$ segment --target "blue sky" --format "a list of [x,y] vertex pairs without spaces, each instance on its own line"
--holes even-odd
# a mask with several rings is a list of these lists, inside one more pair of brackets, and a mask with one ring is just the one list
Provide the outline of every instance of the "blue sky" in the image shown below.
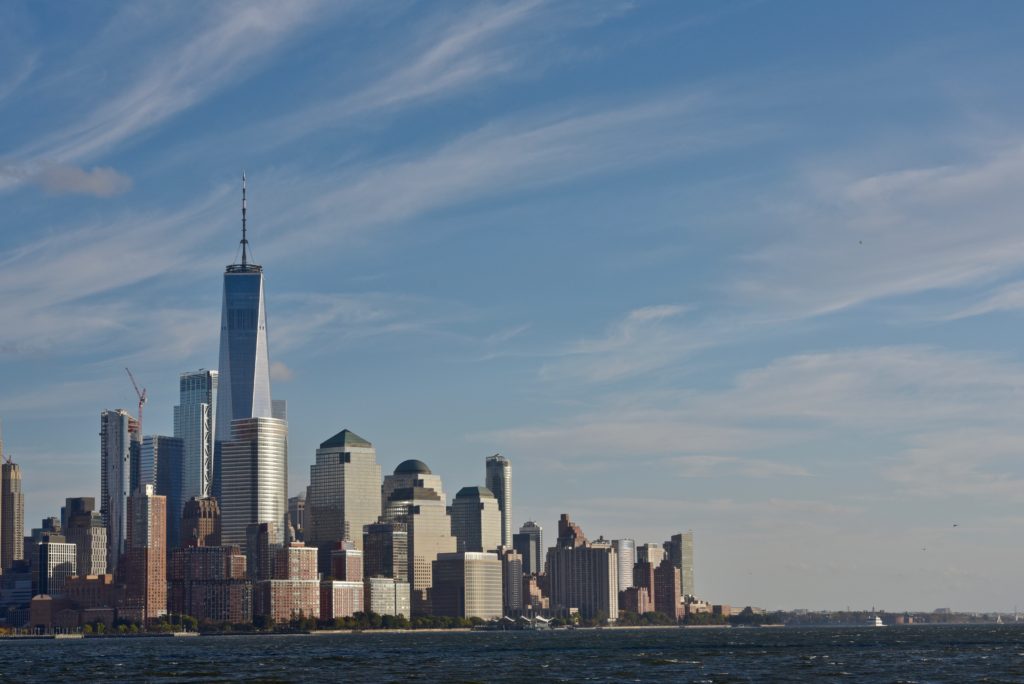
[[1019,580],[1024,494],[1024,362],[1017,344],[1024,305],[1024,151],[1021,32],[1024,7],[1017,3],[526,2],[468,4],[412,2],[170,3],[2,3],[0,14],[0,400],[6,449],[23,465],[29,527],[58,510],[64,496],[98,495],[98,412],[135,404],[125,365],[149,390],[145,432],[170,433],[178,372],[216,365],[221,273],[237,252],[240,170],[249,174],[249,232],[255,258],[265,266],[274,396],[290,401],[290,493],[305,487],[316,444],[346,426],[374,442],[385,471],[408,457],[427,461],[451,491],[483,480],[483,458],[499,450],[513,461],[515,525],[536,518],[553,538],[557,514],[568,511],[589,535],[659,541],[682,528],[696,531],[697,592],[713,601],[774,607],[1011,609],[1024,600]]

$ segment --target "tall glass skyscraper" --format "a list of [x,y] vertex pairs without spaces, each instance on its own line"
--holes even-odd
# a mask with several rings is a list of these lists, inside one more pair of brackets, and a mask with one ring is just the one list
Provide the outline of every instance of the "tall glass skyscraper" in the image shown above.
[[214,445],[215,415],[218,390],[218,371],[201,369],[197,371],[181,373],[179,380],[179,404],[174,407],[174,436],[183,440],[184,448],[183,460],[182,497],[185,502],[192,497],[201,498],[211,496],[214,476]]
[[[273,417],[270,382],[263,271],[262,266],[248,263],[248,244],[246,232],[245,178],[243,174],[241,263],[227,266],[224,275],[222,314],[219,359],[219,376],[215,426],[216,442],[225,443],[232,439],[232,421],[257,417]],[[215,453],[214,474],[214,495],[220,498],[221,491],[219,454]]]
[[102,411],[101,416],[100,436],[101,440],[101,514],[107,530],[107,571],[117,574],[120,561],[124,553],[127,534],[127,500],[132,491],[133,473],[138,473],[138,422],[123,409]]
[[[276,543],[282,542],[287,526],[287,421],[276,417],[271,398],[263,272],[262,266],[249,263],[246,221],[246,187],[244,173],[242,183],[242,223],[241,262],[225,267],[216,406],[213,494],[220,502],[223,544],[247,545],[246,529],[250,524],[272,524]],[[279,406],[277,415],[283,415],[283,406]]]
[[511,546],[513,542],[511,503],[512,490],[511,465],[508,459],[499,454],[486,458],[486,472],[485,485],[496,497],[501,515],[501,546]]

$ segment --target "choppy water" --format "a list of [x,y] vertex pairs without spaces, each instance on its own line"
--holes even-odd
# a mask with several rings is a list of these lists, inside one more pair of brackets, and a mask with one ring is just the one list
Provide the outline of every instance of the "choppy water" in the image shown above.
[[817,628],[673,630],[624,630],[487,633],[378,633],[327,635],[205,637],[182,639],[98,639],[67,641],[0,641],[0,680],[7,682],[94,681],[172,682],[187,681],[342,681],[551,682],[574,681],[607,682],[640,681],[683,682],[1024,682],[1024,625],[997,626],[916,626],[881,628]]

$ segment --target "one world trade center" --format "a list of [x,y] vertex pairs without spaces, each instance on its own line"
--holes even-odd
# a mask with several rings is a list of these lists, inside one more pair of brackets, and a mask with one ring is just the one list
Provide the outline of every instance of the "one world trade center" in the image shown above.
[[279,534],[283,533],[287,512],[287,423],[273,417],[270,383],[263,268],[250,262],[246,226],[246,180],[242,176],[242,233],[240,262],[225,267],[219,357],[219,383],[215,427],[216,439],[213,494],[219,501],[222,515],[222,543],[245,546],[246,526],[253,523],[273,523]]

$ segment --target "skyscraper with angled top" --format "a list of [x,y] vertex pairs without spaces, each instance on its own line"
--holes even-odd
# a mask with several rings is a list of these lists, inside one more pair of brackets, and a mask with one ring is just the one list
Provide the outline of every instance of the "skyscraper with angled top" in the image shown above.
[[485,485],[493,493],[497,500],[501,521],[501,546],[512,546],[513,541],[511,503],[512,490],[511,471],[511,465],[509,460],[500,454],[495,454],[486,459],[486,476]]
[[[13,565],[15,561],[23,559],[24,524],[24,501],[21,484],[21,468],[7,456],[0,467],[2,474],[0,478],[0,573],[8,571]],[[2,438],[0,438],[0,457],[4,456]]]
[[269,363],[263,272],[262,266],[250,263],[246,219],[246,179],[242,176],[242,238],[240,244],[240,262],[225,267],[215,425],[214,482],[213,491],[220,504],[222,528],[222,543],[239,545],[244,551],[247,541],[246,528],[251,524],[271,523],[276,543],[283,543],[287,524],[287,421],[275,416],[270,390]]
[[[249,262],[246,218],[247,206],[245,177],[243,173],[242,184],[242,233],[240,262],[226,267],[224,278],[215,425],[216,441],[223,444],[232,440],[232,422],[236,420],[273,416],[270,382],[263,271],[263,267]],[[213,489],[215,497],[221,499],[222,479],[220,457],[215,448],[214,478]]]

